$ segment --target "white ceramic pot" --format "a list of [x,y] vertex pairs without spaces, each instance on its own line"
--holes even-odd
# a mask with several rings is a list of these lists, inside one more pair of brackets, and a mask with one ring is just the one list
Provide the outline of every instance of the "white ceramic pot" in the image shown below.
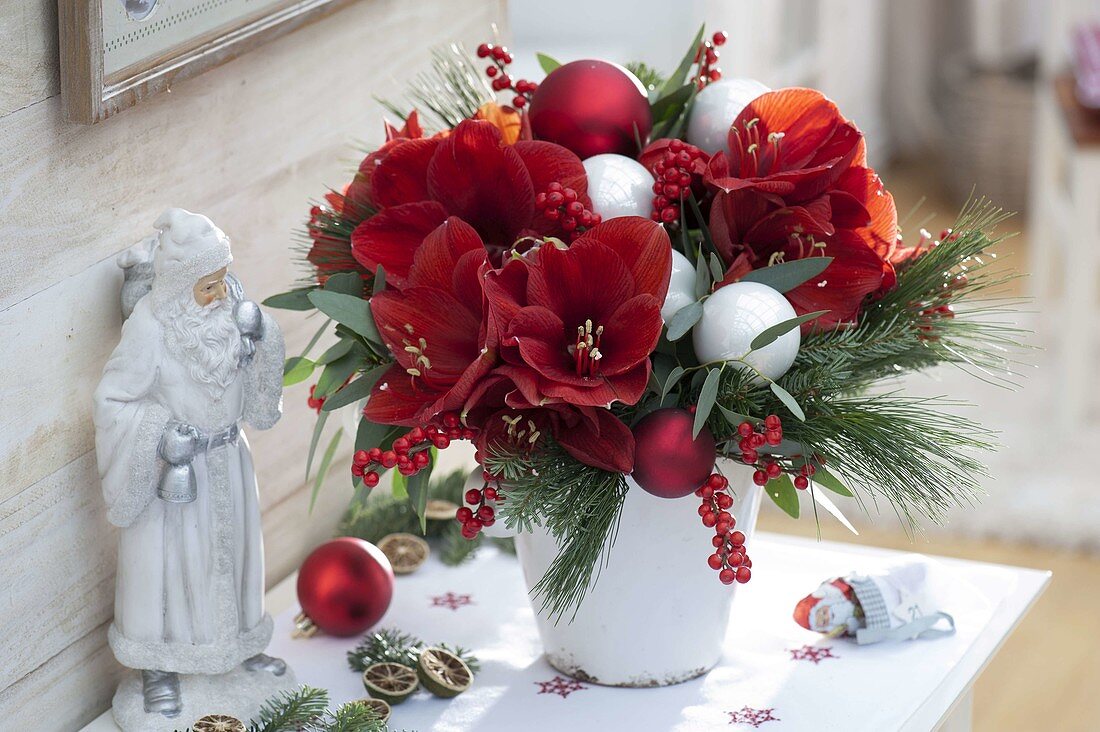
[[[719,662],[732,602],[737,585],[724,586],[705,560],[713,551],[711,540],[714,534],[699,521],[698,500],[694,495],[672,500],[654,497],[628,479],[629,489],[625,500],[617,537],[607,562],[570,622],[568,614],[557,623],[538,611],[540,600],[533,600],[540,636],[549,663],[561,672],[584,681],[610,686],[649,687],[679,683],[706,673]],[[751,470],[723,460],[722,469],[735,491],[734,513],[738,529],[746,534],[749,554],[762,493],[751,481]],[[540,580],[558,552],[557,543],[546,532],[517,534],[516,548],[529,590]]]

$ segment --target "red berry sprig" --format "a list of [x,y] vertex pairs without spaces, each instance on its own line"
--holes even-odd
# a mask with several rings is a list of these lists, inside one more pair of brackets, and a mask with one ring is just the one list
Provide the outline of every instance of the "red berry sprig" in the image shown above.
[[508,89],[515,93],[511,104],[517,109],[521,109],[529,103],[533,94],[538,87],[537,83],[522,79],[514,81],[505,68],[512,63],[513,58],[506,47],[483,42],[477,49],[477,57],[491,59],[491,64],[484,69],[486,74],[491,80],[491,86],[494,91],[500,92]]
[[427,468],[431,461],[430,446],[440,450],[446,449],[454,439],[470,439],[477,435],[476,430],[463,426],[457,412],[445,412],[440,419],[441,425],[432,424],[414,428],[394,439],[390,449],[384,451],[379,447],[356,451],[353,457],[351,471],[353,476],[361,478],[368,488],[376,487],[381,479],[375,465],[385,470],[396,468],[401,475],[410,477]]
[[[789,472],[772,456],[761,457],[758,451],[766,445],[774,447],[779,445],[783,439],[782,422],[778,415],[772,414],[767,416],[762,423],[754,426],[751,422],[745,421],[738,424],[737,433],[739,437],[738,446],[741,461],[745,464],[756,468],[753,474],[753,483],[762,487],[772,480],[778,478],[785,472]],[[793,479],[794,486],[799,490],[806,490],[809,486],[809,479],[816,471],[815,463],[824,464],[825,460],[822,455],[813,455],[811,459],[806,460]]]
[[475,539],[482,529],[494,525],[496,518],[492,503],[504,500],[503,494],[489,484],[496,479],[486,471],[483,475],[485,482],[482,489],[469,489],[464,496],[465,505],[456,510],[456,520],[462,524],[461,536],[469,540]]
[[714,33],[710,39],[702,42],[695,56],[694,61],[697,66],[697,73],[692,77],[697,88],[701,89],[710,83],[721,79],[722,75],[721,70],[717,65],[719,58],[717,47],[724,45],[728,39],[728,34],[723,31],[719,31]]
[[546,191],[538,193],[535,200],[536,206],[548,220],[556,221],[565,232],[571,242],[581,235],[584,231],[599,224],[602,220],[601,216],[588,209],[580,202],[578,192],[555,181],[548,185]]
[[325,397],[316,397],[314,396],[317,384],[310,386],[309,393],[307,400],[308,407],[315,410],[319,415],[325,402]]
[[680,219],[683,201],[691,191],[694,184],[702,181],[702,165],[708,161],[708,155],[699,148],[677,139],[671,139],[664,155],[654,166],[655,182],[652,189],[655,194],[653,205],[652,220],[667,226],[676,224]]
[[733,504],[733,498],[729,491],[729,482],[723,475],[716,473],[709,476],[700,488],[695,491],[695,495],[703,500],[698,510],[703,525],[716,531],[711,543],[715,550],[707,559],[708,565],[719,573],[719,579],[723,584],[746,583],[751,579],[751,570],[752,562],[745,549],[746,538],[743,532],[736,530],[736,521],[729,510]]

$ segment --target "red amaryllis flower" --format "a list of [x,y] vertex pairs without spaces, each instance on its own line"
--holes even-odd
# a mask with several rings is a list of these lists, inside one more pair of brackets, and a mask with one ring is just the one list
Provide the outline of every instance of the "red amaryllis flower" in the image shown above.
[[533,407],[562,401],[577,406],[608,406],[616,400],[633,405],[642,395],[650,373],[649,355],[655,347],[662,328],[660,311],[668,286],[671,268],[671,246],[663,227],[638,217],[622,217],[597,225],[564,250],[551,243],[486,275],[485,290],[489,309],[488,330],[500,342],[503,363],[495,372],[512,380],[523,400]]
[[586,177],[580,159],[564,148],[547,142],[521,140],[510,146],[504,143],[499,129],[488,121],[468,120],[461,123],[447,137],[404,141],[377,159],[370,176],[370,199],[378,213],[358,226],[352,236],[352,250],[356,259],[372,273],[381,264],[387,273],[387,281],[400,287],[405,283],[418,246],[429,232],[449,216],[457,216],[472,226],[481,237],[493,263],[499,263],[502,254],[524,236],[565,236],[558,222],[548,219],[536,208],[535,197],[553,181],[575,190],[583,206],[590,208]]
[[541,407],[521,409],[505,408],[493,413],[480,422],[480,429],[474,443],[481,455],[489,455],[501,452],[530,451],[541,448],[546,436],[551,436],[571,455],[582,463],[608,471],[628,473],[633,470],[634,440],[630,429],[607,409],[595,407],[577,407],[569,404],[557,403]]
[[749,104],[735,120],[729,134],[730,154],[716,154],[708,167],[707,182],[719,190],[710,212],[710,231],[729,268],[724,284],[736,279],[748,270],[811,256],[831,256],[833,261],[823,274],[785,294],[799,313],[821,310],[831,311],[806,328],[822,328],[855,323],[866,296],[895,286],[895,276],[889,260],[897,241],[896,208],[875,172],[865,166],[865,149],[861,134],[820,91],[795,88],[766,93]]
[[427,235],[409,270],[403,291],[387,290],[371,298],[371,308],[380,333],[396,362],[375,385],[364,411],[367,418],[379,423],[415,426],[429,422],[437,413],[461,407],[480,380],[488,374],[496,359],[495,349],[486,346],[480,268],[486,263],[486,251],[476,232],[461,220],[452,217]]

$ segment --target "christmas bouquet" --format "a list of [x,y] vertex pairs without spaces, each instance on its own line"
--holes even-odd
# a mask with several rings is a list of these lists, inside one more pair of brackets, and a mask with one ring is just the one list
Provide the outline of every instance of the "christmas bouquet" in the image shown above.
[[[315,358],[308,352],[286,363],[288,384],[321,372],[309,396],[319,413],[316,436],[334,409],[361,410],[350,477],[361,495],[388,473],[422,515],[434,455],[455,440],[472,440],[483,475],[455,516],[467,539],[498,523],[518,532],[546,532],[556,552],[532,590],[546,616],[573,618],[607,558],[629,494],[656,496],[666,512],[688,515],[698,536],[698,565],[715,571],[714,585],[748,581],[752,573],[744,522],[736,528],[734,492],[761,491],[795,517],[803,490],[834,509],[821,491],[889,503],[907,522],[940,516],[978,493],[982,466],[972,453],[990,446],[989,432],[943,410],[947,402],[868,388],[941,363],[956,364],[987,379],[1007,379],[1006,355],[1016,332],[994,317],[1009,306],[980,297],[1002,278],[986,271],[1001,211],[981,202],[968,205],[952,231],[901,237],[893,198],[868,162],[862,132],[823,93],[807,88],[770,89],[752,80],[723,78],[715,63],[726,35],[699,33],[681,64],[669,74],[590,59],[563,64],[540,54],[543,81],[513,79],[506,47],[484,43],[472,55],[457,46],[434,53],[432,69],[414,80],[406,105],[387,104],[402,126],[385,124],[386,142],[364,158],[350,184],[312,209],[304,244],[307,283],[267,301],[270,306],[319,311],[335,324],[336,343]],[[323,473],[338,448],[331,444],[321,464]]]

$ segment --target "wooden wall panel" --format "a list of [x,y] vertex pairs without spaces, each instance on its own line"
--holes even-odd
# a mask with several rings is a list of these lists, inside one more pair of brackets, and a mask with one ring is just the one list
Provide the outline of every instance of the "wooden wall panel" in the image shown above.
[[0,117],[59,93],[57,13],[57,0],[0,0],[0,81]]
[[[0,613],[0,718],[20,729],[75,729],[107,707],[119,669],[104,642],[113,602],[115,535],[105,520],[95,464],[90,398],[103,364],[118,338],[117,271],[113,256],[145,235],[163,207],[178,205],[210,215],[232,238],[236,263],[251,297],[259,299],[285,288],[298,274],[287,246],[307,211],[307,200],[347,180],[356,162],[355,141],[379,141],[381,111],[372,96],[398,97],[402,81],[415,71],[417,47],[456,38],[472,45],[490,34],[490,24],[501,20],[502,3],[479,0],[368,0],[260,49],[91,128],[62,122],[57,87],[54,1],[0,0],[0,242],[0,338],[8,345],[0,375]],[[306,384],[287,390],[284,419],[273,430],[249,434],[259,471],[269,583],[295,570],[305,552],[329,535],[350,493],[343,460],[330,478],[312,515],[308,515],[309,487],[303,485],[304,456],[315,417],[305,404]],[[299,351],[318,322],[301,315],[278,312],[291,352]],[[332,94],[316,94],[318,78],[332,81]]]

